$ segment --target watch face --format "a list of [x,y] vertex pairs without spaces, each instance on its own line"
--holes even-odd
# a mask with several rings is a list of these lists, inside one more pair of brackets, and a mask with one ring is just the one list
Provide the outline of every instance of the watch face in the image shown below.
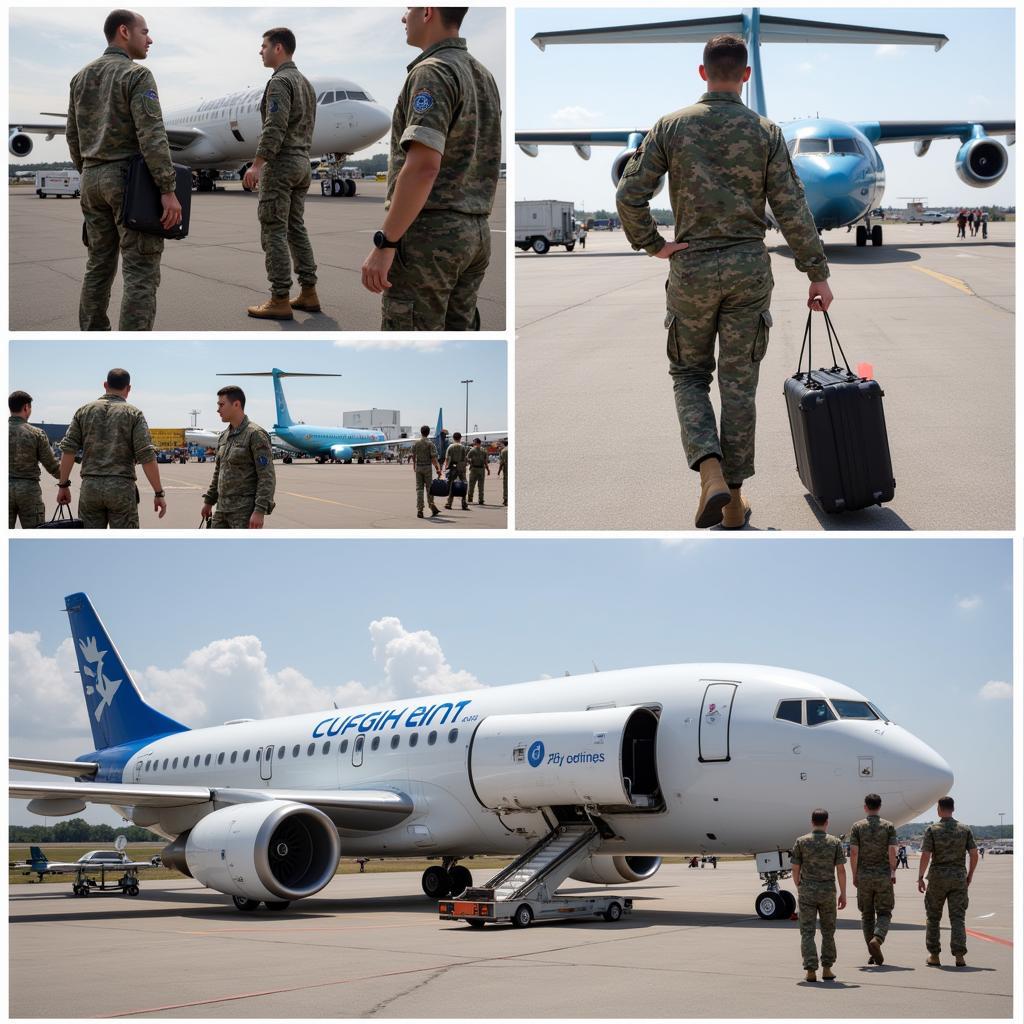
[[373,242],[376,248],[383,248],[386,239],[382,230],[375,231],[373,238]]

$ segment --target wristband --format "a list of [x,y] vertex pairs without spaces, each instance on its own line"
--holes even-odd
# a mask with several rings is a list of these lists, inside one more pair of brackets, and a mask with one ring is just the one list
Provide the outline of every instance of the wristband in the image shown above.
[[165,498],[165,490],[154,491],[154,498]]
[[67,481],[62,482],[58,482],[58,488],[65,488],[70,487],[71,482],[69,478]]

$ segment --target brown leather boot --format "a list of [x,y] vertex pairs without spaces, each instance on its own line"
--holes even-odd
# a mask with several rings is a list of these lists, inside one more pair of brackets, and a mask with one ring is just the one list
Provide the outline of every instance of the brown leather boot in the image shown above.
[[831,969],[831,966],[824,966],[822,972],[822,981],[828,981],[835,980],[835,976]]
[[881,942],[876,935],[868,943],[868,947],[876,964],[881,966],[884,962],[884,957],[882,952]]
[[941,966],[940,960],[938,954],[930,954],[926,961],[926,966]]
[[816,983],[817,981],[816,971],[808,969],[805,975],[805,982]]
[[730,488],[731,501],[723,508],[721,525],[723,529],[741,529],[748,523],[751,513],[751,506],[743,496],[739,487],[735,488]]
[[700,464],[701,488],[700,500],[695,518],[695,526],[701,530],[719,524],[722,520],[722,509],[731,501],[731,494],[723,476],[720,459],[712,456],[704,459]]
[[966,962],[964,955],[957,955],[955,958],[955,965],[958,967],[966,967]]
[[247,307],[247,312],[250,317],[263,319],[286,320],[293,320],[293,314],[291,305],[288,296],[274,296],[260,305]]
[[321,312],[321,305],[317,294],[315,285],[301,285],[298,297],[289,300],[291,308],[306,312],[315,313]]

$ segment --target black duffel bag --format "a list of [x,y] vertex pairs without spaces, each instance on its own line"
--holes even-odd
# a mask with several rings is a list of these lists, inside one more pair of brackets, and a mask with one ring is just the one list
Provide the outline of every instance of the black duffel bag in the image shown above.
[[73,516],[69,506],[60,504],[56,509],[50,520],[39,525],[35,529],[84,529],[84,521]]
[[431,496],[438,497],[447,497],[450,487],[449,482],[440,478],[431,481],[429,492]]
[[173,163],[176,179],[175,193],[181,207],[182,215],[181,221],[174,229],[165,230],[160,222],[163,211],[160,193],[141,154],[130,159],[124,187],[122,218],[124,225],[133,230],[170,239],[184,239],[189,232],[192,173],[189,167]]

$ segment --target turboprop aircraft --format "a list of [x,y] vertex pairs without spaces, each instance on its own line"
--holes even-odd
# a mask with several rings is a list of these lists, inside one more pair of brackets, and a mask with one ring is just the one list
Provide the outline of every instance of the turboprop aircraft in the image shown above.
[[279,910],[322,889],[334,876],[340,857],[433,857],[441,861],[423,873],[423,890],[435,900],[466,891],[473,879],[461,860],[483,854],[528,859],[556,836],[579,832],[554,863],[533,864],[533,883],[557,866],[559,877],[616,885],[650,879],[668,853],[755,854],[765,889],[754,905],[762,918],[789,914],[796,900],[777,885],[789,868],[786,852],[817,806],[830,809],[832,831],[844,834],[861,815],[865,792],[879,792],[886,816],[898,825],[911,820],[948,792],[954,776],[943,758],[857,690],[821,676],[764,665],[686,664],[603,672],[260,720],[240,720],[194,731],[147,704],[84,592],[65,597],[95,749],[68,762],[17,757],[12,768],[68,776],[75,781],[10,784],[10,797],[29,800],[28,810],[47,817],[79,813],[90,802],[113,806],[126,818],[169,839],[161,861],[231,898],[240,911]]
[[[957,138],[962,142],[953,167],[960,180],[975,188],[992,186],[1004,176],[1009,162],[1006,148],[993,135],[1010,135],[1009,144],[1015,144],[1014,120],[889,121],[848,122],[827,118],[811,118],[781,125],[796,171],[804,185],[806,200],[819,231],[856,225],[856,245],[883,245],[882,224],[871,224],[871,215],[881,204],[885,182],[884,165],[876,147],[884,143],[915,142],[915,154],[923,158],[934,139]],[[758,7],[737,14],[717,17],[538,33],[531,40],[543,51],[550,45],[575,44],[704,43],[718,33],[740,34],[747,45],[751,71],[747,86],[746,104],[760,115],[768,116],[760,58],[761,43],[848,43],[932,46],[937,52],[948,40],[946,35],[845,25],[760,14]],[[612,161],[611,176],[616,186],[626,164],[644,140],[647,129],[617,130],[517,131],[516,142],[527,156],[536,157],[541,145],[573,146],[580,158],[590,159],[592,145],[625,147]]]

